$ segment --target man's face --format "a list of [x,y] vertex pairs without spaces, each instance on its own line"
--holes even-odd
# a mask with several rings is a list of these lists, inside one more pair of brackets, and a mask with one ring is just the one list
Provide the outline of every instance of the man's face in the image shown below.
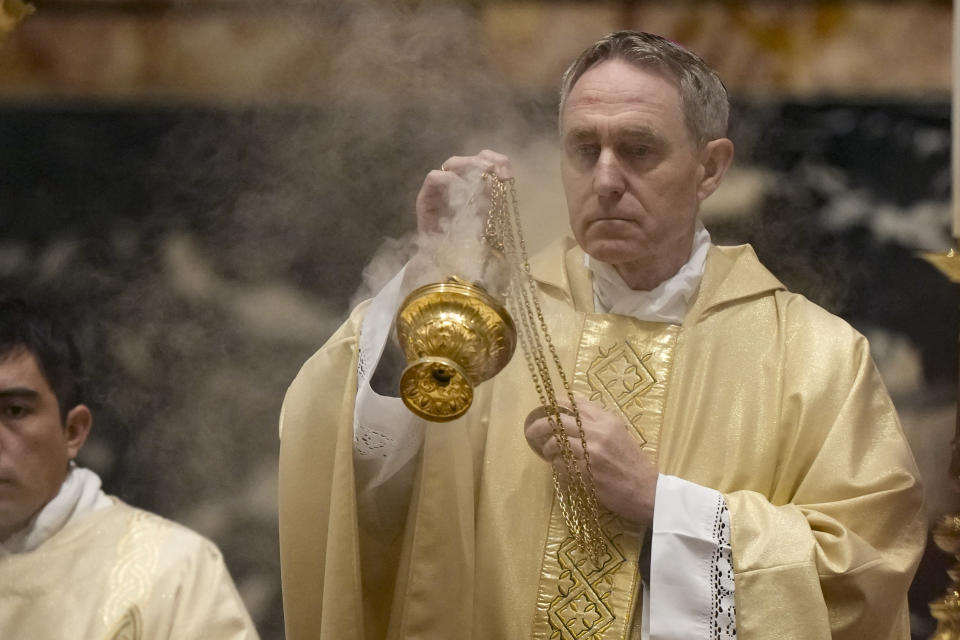
[[[66,475],[69,460],[75,457],[85,438],[90,424],[79,434],[75,426],[65,426],[61,419],[57,398],[44,377],[33,354],[24,349],[17,348],[7,354],[0,356],[0,542],[22,528],[32,516],[56,495]],[[77,409],[88,410],[81,404],[67,415],[67,423],[75,422]]]
[[[588,70],[580,77],[569,94],[562,116],[562,176],[572,230],[580,246],[595,259],[614,264],[633,288],[650,289],[672,275],[689,259],[699,202],[713,191],[702,189],[705,174],[703,150],[697,148],[686,127],[676,84],[658,73],[642,70],[622,60],[608,60]],[[632,280],[626,273],[637,275]]]

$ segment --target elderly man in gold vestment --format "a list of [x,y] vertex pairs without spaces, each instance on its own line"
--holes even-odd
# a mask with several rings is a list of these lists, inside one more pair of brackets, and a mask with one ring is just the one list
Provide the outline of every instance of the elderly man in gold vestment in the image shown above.
[[58,321],[21,301],[3,299],[0,303],[0,637],[11,640],[256,640],[258,636],[215,545],[196,533],[153,514],[129,506],[102,491],[99,476],[72,463],[90,432],[93,417],[82,396],[80,358],[71,338]]
[[[427,424],[412,416],[383,385],[395,347],[387,340],[403,287],[402,273],[352,316],[304,366],[288,391],[281,416],[280,525],[285,614],[288,639],[398,638],[471,639],[908,638],[907,591],[925,541],[925,515],[917,468],[863,337],[848,324],[787,289],[759,263],[750,246],[717,247],[696,216],[701,202],[716,190],[733,158],[733,144],[727,137],[728,95],[714,72],[692,53],[670,41],[645,33],[617,32],[593,44],[566,70],[560,98],[561,170],[573,238],[562,238],[531,260],[545,317],[579,403],[607,550],[594,562],[582,555],[555,500],[551,466],[560,455],[545,418],[526,418],[539,401],[522,356],[480,387],[469,413],[447,424]],[[430,234],[447,214],[448,193],[473,170],[511,177],[510,159],[490,150],[471,157],[452,157],[427,176],[417,200],[418,227]],[[577,426],[563,416],[573,451],[582,456]]]

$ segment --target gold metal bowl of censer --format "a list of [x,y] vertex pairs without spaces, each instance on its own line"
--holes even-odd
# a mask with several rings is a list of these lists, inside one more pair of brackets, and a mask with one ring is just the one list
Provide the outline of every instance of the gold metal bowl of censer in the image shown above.
[[397,335],[408,364],[400,379],[400,395],[404,403],[415,414],[433,422],[446,422],[462,416],[472,404],[475,386],[497,374],[509,361],[515,349],[517,334],[513,321],[505,309],[483,287],[452,277],[446,282],[430,284],[416,289],[404,300],[396,319]]

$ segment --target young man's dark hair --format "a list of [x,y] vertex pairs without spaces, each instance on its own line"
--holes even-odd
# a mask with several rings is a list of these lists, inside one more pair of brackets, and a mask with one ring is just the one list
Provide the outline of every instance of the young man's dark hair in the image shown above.
[[57,397],[61,418],[65,418],[70,409],[84,402],[85,390],[82,361],[80,353],[70,332],[55,313],[50,313],[22,299],[0,297],[0,361],[23,349],[34,356],[44,377]]

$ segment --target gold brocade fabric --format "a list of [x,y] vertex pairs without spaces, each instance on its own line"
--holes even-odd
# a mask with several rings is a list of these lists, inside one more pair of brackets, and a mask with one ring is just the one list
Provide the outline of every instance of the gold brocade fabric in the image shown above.
[[[699,292],[672,343],[672,361],[663,372],[649,340],[665,336],[661,328],[641,328],[632,339],[589,338],[594,319],[592,289],[580,249],[568,239],[549,248],[530,263],[543,295],[543,310],[565,371],[578,371],[575,386],[619,407],[655,455],[659,471],[720,491],[729,507],[735,587],[737,635],[741,640],[838,639],[904,640],[910,636],[906,593],[925,542],[925,520],[919,476],[890,400],[871,360],[866,341],[846,323],[783,287],[757,260],[750,247],[711,248]],[[522,358],[516,358],[495,378],[479,386],[473,407],[463,418],[426,430],[405,519],[393,529],[372,527],[358,518],[353,436],[358,334],[364,311],[362,306],[305,365],[288,391],[282,412],[279,485],[280,543],[287,640],[518,640],[555,632],[544,614],[553,605],[560,612],[576,561],[560,559],[563,534],[552,524],[553,490],[550,467],[531,452],[522,433],[523,418],[538,402]],[[602,626],[598,601],[632,594],[636,585],[618,588],[619,570],[608,595],[600,585],[574,611],[569,602],[564,612],[572,637]],[[632,575],[635,556],[613,533],[624,576]],[[665,395],[658,396],[656,382],[643,394],[634,393],[665,375]],[[659,430],[644,424],[660,404]]]
[[[638,592],[637,560],[642,539],[625,532],[617,519],[608,512],[603,512],[601,522],[608,550],[597,567],[580,552],[565,526],[559,504],[555,502],[550,518],[532,637],[538,640],[624,639],[635,624],[630,618]],[[678,326],[644,322],[625,316],[587,313],[583,327],[573,384],[574,393],[587,398],[622,417],[644,449],[655,459],[674,350],[679,330]]]

